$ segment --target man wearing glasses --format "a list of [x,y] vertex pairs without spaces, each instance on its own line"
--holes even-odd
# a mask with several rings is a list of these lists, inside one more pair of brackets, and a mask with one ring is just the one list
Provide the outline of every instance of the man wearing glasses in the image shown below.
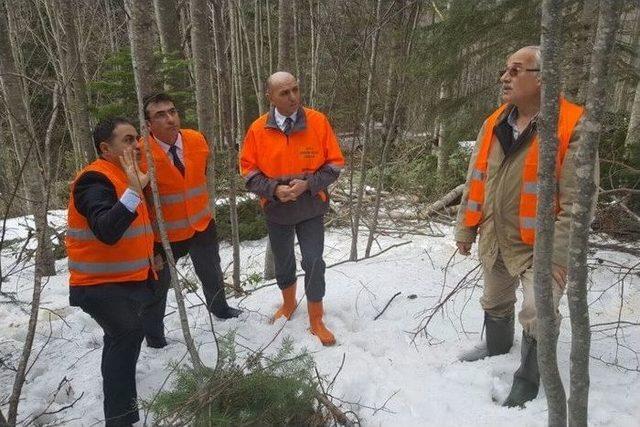
[[[520,367],[515,373],[511,391],[503,406],[522,406],[537,396],[539,385],[536,337],[536,310],[534,297],[532,269],[537,197],[538,136],[537,125],[541,98],[540,49],[536,46],[528,46],[519,50],[508,58],[507,67],[500,76],[504,104],[486,119],[480,132],[471,158],[455,231],[455,238],[459,252],[468,256],[478,234],[478,255],[483,266],[484,290],[480,302],[484,312],[485,342],[460,356],[462,361],[474,361],[486,357],[508,353],[513,344],[516,291],[518,284],[522,284],[523,302],[518,317],[523,329]],[[556,172],[558,178],[553,262],[554,298],[558,327],[561,318],[557,308],[565,286],[571,212],[576,186],[576,169],[574,157],[577,151],[580,121],[583,109],[561,97],[558,127],[558,158]]]
[[[210,211],[206,177],[207,158],[210,154],[207,142],[201,133],[190,129],[182,129],[179,114],[172,99],[163,92],[144,98],[144,112],[150,132],[149,141],[156,171],[162,214],[175,261],[189,254],[197,276],[201,282],[208,310],[218,318],[225,319],[237,317],[241,310],[229,307],[225,298],[223,276],[221,268],[215,222]],[[170,279],[169,268],[161,268],[159,272],[159,283],[156,303],[149,311],[149,323],[156,326],[145,331],[148,346],[158,348],[166,346],[163,321]],[[150,213],[155,234],[155,253],[162,257],[164,262],[166,258],[161,244],[154,208],[150,205]],[[146,171],[146,161],[143,155],[141,168]],[[149,193],[147,199],[152,203],[152,198]]]

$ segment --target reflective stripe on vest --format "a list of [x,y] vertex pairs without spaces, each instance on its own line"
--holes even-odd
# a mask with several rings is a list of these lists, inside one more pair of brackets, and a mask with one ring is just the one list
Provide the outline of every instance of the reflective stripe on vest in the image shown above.
[[[507,107],[506,103],[492,113],[486,121],[485,130],[481,139],[476,162],[471,171],[469,181],[469,189],[464,218],[464,224],[469,227],[477,226],[482,221],[482,207],[485,197],[485,187],[490,149],[494,138],[493,132],[498,120]],[[535,236],[538,182],[537,184],[538,153],[539,149],[538,136],[535,136],[529,148],[524,161],[520,199],[519,214],[520,234],[523,242],[533,245],[535,240]],[[561,170],[571,137],[575,128],[583,113],[583,108],[561,98],[557,132],[559,144],[556,165],[556,180],[560,179]],[[556,205],[556,215],[560,206]]]
[[[186,240],[194,235],[198,231],[203,231],[210,223],[212,216],[209,206],[209,200],[206,176],[206,167],[209,150],[207,143],[202,134],[196,131],[188,129],[181,129],[185,169],[184,177],[177,169],[168,155],[153,137],[149,138],[151,149],[156,170],[156,176],[158,184],[160,206],[168,237],[171,242]],[[155,210],[152,204],[150,213],[155,233],[155,240],[159,243],[160,237]],[[141,165],[141,170],[146,170],[146,159]],[[154,203],[153,199],[149,196],[150,204]]]
[[149,259],[146,257],[141,259],[132,261],[112,262],[80,262],[69,260],[68,264],[69,268],[86,274],[107,274],[131,272],[141,269],[141,268],[148,269],[149,265]]
[[[83,229],[81,228],[69,228],[66,233],[66,236],[79,240],[98,240],[91,230],[88,228]],[[122,236],[121,239],[126,238],[132,238],[137,237],[146,233],[152,234],[153,230],[150,224],[143,224],[145,225],[135,226],[129,227]]]

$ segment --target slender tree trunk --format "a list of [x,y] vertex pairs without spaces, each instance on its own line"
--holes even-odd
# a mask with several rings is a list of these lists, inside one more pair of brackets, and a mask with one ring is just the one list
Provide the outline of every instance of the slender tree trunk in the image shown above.
[[309,7],[310,25],[310,68],[309,99],[309,104],[311,108],[315,108],[316,104],[316,96],[318,77],[318,64],[319,34],[317,27],[318,14],[314,13],[314,0],[308,0]]
[[236,118],[235,123],[233,137],[229,142],[227,149],[230,168],[229,181],[229,195],[230,217],[232,235],[233,259],[233,271],[232,275],[234,288],[238,291],[241,291],[240,272],[240,245],[237,204],[237,163],[238,155],[236,147],[239,147],[244,128],[243,118],[244,114],[242,91],[241,53],[241,45],[239,33],[237,13],[238,8],[234,7],[235,0],[228,0],[229,16],[230,21],[231,59],[232,103]]
[[[386,89],[385,113],[383,120],[383,139],[384,143],[379,165],[379,169],[372,220],[369,229],[369,234],[365,251],[365,259],[370,256],[373,243],[377,229],[381,202],[388,151],[390,146],[396,138],[401,106],[405,103],[404,97],[405,81],[407,72],[406,62],[411,53],[412,41],[419,18],[419,3],[416,3],[406,19],[403,13],[397,17],[394,45],[392,49],[393,53],[389,65]],[[399,5],[401,9],[406,5],[402,0]],[[404,28],[409,29],[404,32]]]
[[577,191],[577,198],[574,203],[570,234],[567,290],[572,333],[570,374],[569,423],[571,427],[586,427],[588,423],[588,400],[590,379],[589,375],[590,331],[587,291],[588,269],[587,262],[589,233],[593,207],[597,189],[594,179],[599,140],[602,129],[602,119],[607,99],[605,90],[618,21],[618,12],[623,4],[621,0],[600,2],[600,13],[596,38],[590,66],[591,71],[586,108],[576,159]]
[[270,0],[266,0],[266,9],[267,31],[268,46],[269,64],[269,75],[273,74],[274,70],[273,69],[273,43],[272,39],[271,16],[271,11]]
[[[154,29],[153,0],[125,0],[129,17],[129,32],[132,36],[136,34],[139,39],[136,43],[142,43],[145,48],[140,48],[137,53],[136,62],[139,69],[139,75],[143,77],[138,83],[143,98],[147,96],[160,91],[160,86],[156,83],[157,79],[155,69],[155,59],[153,53]],[[131,40],[133,53],[133,42]]]
[[542,92],[540,117],[537,215],[533,265],[535,300],[537,312],[537,321],[538,361],[541,378],[546,394],[548,406],[548,423],[550,427],[566,426],[566,398],[557,363],[557,334],[555,309],[553,301],[552,262],[555,220],[554,203],[556,183],[555,168],[558,142],[557,133],[560,87],[560,69],[562,6],[562,0],[544,0],[542,6],[541,48],[542,52]]
[[593,41],[594,31],[596,24],[598,8],[598,1],[582,1],[582,10],[580,16],[580,21],[577,32],[572,40],[567,41],[574,44],[570,50],[568,63],[566,68],[566,72],[564,90],[565,96],[569,99],[580,104],[584,104],[584,99],[586,95],[585,84],[588,80],[588,64],[585,60],[593,45]]
[[79,47],[79,40],[74,13],[74,8],[68,6],[64,0],[55,0],[52,7],[46,8],[52,25],[59,25],[61,31],[54,31],[54,41],[60,56],[61,65],[59,68],[62,73],[61,80],[64,85],[62,89],[66,95],[66,106],[74,130],[70,135],[76,140],[72,143],[77,150],[83,165],[95,157],[95,150],[92,141],[88,101],[88,94]]
[[293,74],[291,57],[292,29],[292,2],[296,0],[279,0],[278,13],[278,60],[277,69],[292,72]]
[[[630,163],[636,165],[640,164],[640,78],[638,78],[633,101],[629,120],[629,124],[625,141],[625,157]],[[636,58],[634,62],[636,74],[640,76],[640,43],[636,43]],[[640,38],[640,23],[638,26],[636,38]]]
[[[161,48],[165,62],[167,58],[178,59],[185,59],[181,44],[180,23],[177,0],[154,0],[155,12],[156,19]],[[183,89],[188,86],[188,79],[182,73],[176,72],[172,72],[166,78],[164,85],[165,91],[171,91]],[[204,8],[200,13],[206,13]],[[192,19],[192,25],[196,22]]]
[[364,188],[366,184],[367,167],[366,162],[366,157],[371,131],[371,111],[373,84],[376,68],[376,64],[380,27],[380,17],[382,0],[377,0],[375,16],[374,29],[371,41],[371,50],[370,54],[364,117],[364,131],[361,148],[360,165],[360,181],[358,187],[357,201],[352,228],[352,238],[350,254],[350,260],[355,261],[358,257],[358,252],[357,243],[359,231],[360,221],[362,215],[364,194]]
[[[163,248],[168,259],[165,268],[169,268],[172,286],[174,290],[184,339],[194,368],[198,369],[204,366],[200,358],[191,334],[182,292],[182,288],[178,279],[175,261],[168,238],[162,212],[156,176],[156,171],[149,144],[149,133],[144,115],[143,104],[143,90],[152,90],[145,82],[151,80],[151,75],[145,74],[153,72],[153,66],[143,61],[152,61],[153,40],[143,25],[132,22],[129,26],[129,38],[131,45],[131,56],[133,65],[138,105],[138,115],[141,127],[140,131],[144,144],[144,149],[149,172],[154,207]],[[128,0],[133,4],[130,4],[132,10],[138,12],[129,14],[133,19],[146,9],[151,11],[151,0]]]
[[436,118],[437,138],[438,142],[437,159],[437,172],[440,179],[442,180],[446,179],[448,172],[448,167],[450,151],[449,147],[447,146],[446,123],[445,124],[444,104],[449,95],[448,86],[446,82],[442,82],[440,87],[439,98],[439,112]]
[[191,41],[194,67],[198,126],[200,131],[204,134],[209,144],[210,154],[207,163],[207,179],[211,211],[215,213],[215,193],[216,189],[215,174],[215,162],[214,157],[215,149],[214,106],[211,61],[212,52],[210,48],[211,32],[209,13],[206,0],[190,0],[191,26]]
[[[18,162],[22,172],[20,178],[23,183],[29,209],[34,215],[35,230],[38,235],[42,229],[49,237],[49,229],[47,219],[47,211],[38,207],[46,200],[48,182],[44,181],[43,171],[50,166],[38,163],[38,142],[29,108],[29,98],[20,77],[24,72],[19,71],[14,53],[18,51],[17,47],[13,46],[10,35],[13,24],[8,20],[11,16],[6,7],[5,0],[0,0],[0,82],[3,92],[3,98],[8,114],[9,122]],[[42,246],[37,249],[41,252],[42,267],[42,275],[47,276],[55,275],[55,259],[50,239],[46,238],[41,241]]]

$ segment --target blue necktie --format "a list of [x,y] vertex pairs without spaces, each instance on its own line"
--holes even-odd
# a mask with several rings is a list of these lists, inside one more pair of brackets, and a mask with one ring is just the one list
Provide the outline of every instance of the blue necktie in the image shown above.
[[290,134],[293,127],[293,120],[289,117],[288,117],[285,119],[283,132],[287,135],[289,135]]

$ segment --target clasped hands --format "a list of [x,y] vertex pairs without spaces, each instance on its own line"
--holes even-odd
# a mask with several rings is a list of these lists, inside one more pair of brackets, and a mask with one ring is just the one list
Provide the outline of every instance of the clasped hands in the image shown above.
[[292,179],[288,185],[278,185],[275,190],[275,197],[281,202],[286,203],[284,202],[295,201],[302,194],[310,188],[306,180],[298,179]]

